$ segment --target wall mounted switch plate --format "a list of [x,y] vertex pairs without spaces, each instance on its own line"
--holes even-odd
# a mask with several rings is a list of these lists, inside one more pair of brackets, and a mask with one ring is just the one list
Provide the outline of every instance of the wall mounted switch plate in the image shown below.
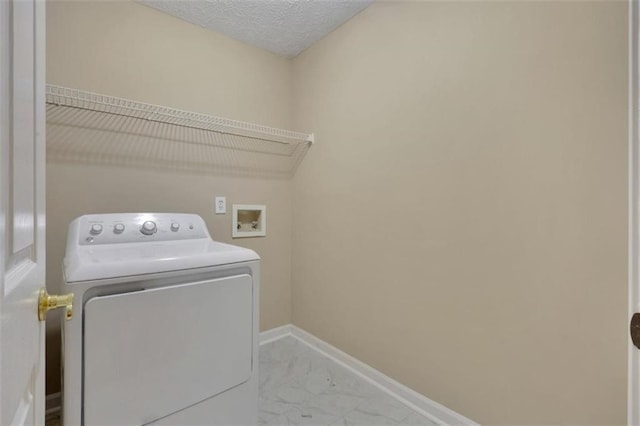
[[218,214],[225,214],[226,212],[226,197],[220,196],[216,197],[215,198],[215,213]]

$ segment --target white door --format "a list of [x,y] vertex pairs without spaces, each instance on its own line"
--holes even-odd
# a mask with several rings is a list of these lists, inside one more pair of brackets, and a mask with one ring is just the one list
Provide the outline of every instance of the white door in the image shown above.
[[45,149],[44,135],[45,127],[44,80],[45,58],[45,28],[44,1],[26,0],[0,1],[0,253],[0,425],[31,425],[44,423],[44,323],[37,320],[38,290],[44,286],[45,269],[45,210],[44,205]]

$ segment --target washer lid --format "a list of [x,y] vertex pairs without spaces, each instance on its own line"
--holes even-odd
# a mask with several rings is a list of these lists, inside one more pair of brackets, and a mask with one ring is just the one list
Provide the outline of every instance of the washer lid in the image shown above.
[[[134,276],[215,266],[255,260],[259,260],[259,256],[252,250],[212,241],[203,220],[196,215],[163,214],[111,214],[82,216],[71,223],[68,236],[66,255],[64,261],[64,272],[67,283],[71,283]],[[147,222],[153,222],[157,230],[145,235],[152,226],[144,227]],[[182,225],[176,230],[171,229],[176,223]]]

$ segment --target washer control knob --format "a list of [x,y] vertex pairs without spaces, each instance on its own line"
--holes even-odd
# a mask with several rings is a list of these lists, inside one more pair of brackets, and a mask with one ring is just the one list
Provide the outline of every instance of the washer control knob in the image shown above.
[[172,222],[170,226],[171,231],[176,232],[180,229],[180,224],[176,222]]
[[121,223],[116,223],[113,228],[113,232],[116,234],[121,234],[125,229],[125,225]]
[[150,235],[154,234],[157,230],[157,227],[154,221],[145,221],[142,226],[140,230],[142,234],[146,235]]
[[95,224],[91,226],[90,233],[92,235],[98,235],[102,232],[103,228],[102,225],[98,224]]

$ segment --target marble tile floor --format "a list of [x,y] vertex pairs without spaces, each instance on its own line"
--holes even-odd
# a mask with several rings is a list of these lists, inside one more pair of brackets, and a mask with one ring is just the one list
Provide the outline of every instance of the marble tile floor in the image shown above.
[[260,397],[259,424],[265,426],[342,425],[367,426],[390,425],[431,425],[435,423],[424,417],[330,359],[315,351],[293,337],[286,337],[260,347]]
[[[398,401],[330,359],[315,351],[291,336],[260,346],[259,422],[260,426],[364,426],[397,425],[431,425],[436,424]],[[46,426],[60,426],[59,414],[48,415],[45,422]]]

